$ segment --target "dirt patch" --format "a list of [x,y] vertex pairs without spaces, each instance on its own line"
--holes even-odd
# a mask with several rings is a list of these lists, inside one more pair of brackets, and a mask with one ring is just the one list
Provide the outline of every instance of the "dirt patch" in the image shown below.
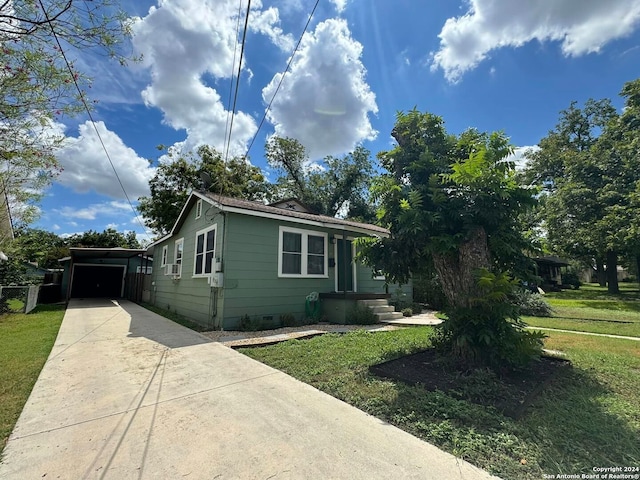
[[524,414],[526,409],[541,392],[547,384],[558,377],[571,366],[569,360],[546,356],[541,357],[538,361],[533,362],[526,368],[518,370],[506,370],[498,374],[486,369],[464,371],[445,359],[434,349],[428,350],[372,366],[368,369],[374,375],[401,381],[414,385],[420,385],[431,391],[439,390],[457,398],[488,406],[492,406],[507,416],[518,419]]

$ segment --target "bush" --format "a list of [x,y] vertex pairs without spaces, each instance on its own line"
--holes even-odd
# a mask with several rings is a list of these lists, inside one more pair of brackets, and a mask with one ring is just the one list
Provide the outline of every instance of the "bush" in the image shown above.
[[299,323],[296,319],[294,315],[291,313],[286,313],[281,315],[280,316],[280,320],[281,324],[285,327],[295,327],[299,325]]
[[552,316],[553,310],[540,294],[531,292],[527,290],[516,290],[511,296],[511,301],[518,309],[520,315],[543,317],[548,317]]
[[473,299],[468,307],[451,308],[447,310],[448,319],[438,326],[437,333],[434,343],[445,355],[450,355],[459,362],[468,367],[489,367],[496,370],[523,366],[542,353],[544,334],[538,331],[525,330],[526,324],[519,319],[519,307],[515,305],[511,298],[515,283],[504,273],[495,274],[483,269],[478,276],[478,283],[481,288],[481,295]]
[[411,309],[414,315],[420,314],[423,310],[423,308],[422,304],[414,302],[411,306]]
[[577,273],[574,271],[568,271],[568,272],[562,275],[562,279],[563,285],[569,285],[574,289],[579,289],[579,288],[582,284]]
[[368,325],[377,323],[378,319],[374,312],[368,307],[356,304],[354,308],[349,311],[346,318],[346,323],[353,325]]
[[413,295],[415,301],[426,305],[435,310],[442,310],[447,306],[447,302],[439,280],[436,274],[426,273],[416,274],[412,277],[413,284]]
[[412,308],[405,308],[401,310],[402,315],[405,317],[410,317],[413,315],[413,311]]

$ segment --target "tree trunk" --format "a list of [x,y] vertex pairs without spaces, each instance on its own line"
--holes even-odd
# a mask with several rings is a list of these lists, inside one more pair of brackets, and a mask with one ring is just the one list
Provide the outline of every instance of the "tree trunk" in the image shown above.
[[482,268],[490,269],[490,256],[486,233],[482,227],[478,227],[469,236],[456,252],[444,254],[434,254],[434,265],[440,279],[443,291],[451,308],[462,308],[469,307],[473,298],[478,296],[479,290],[474,274],[475,270]]
[[607,268],[606,268],[608,288],[608,292],[614,294],[619,293],[619,289],[617,275],[617,252],[609,250],[606,255],[606,260]]
[[636,278],[638,282],[639,292],[640,290],[640,254],[637,254],[635,258],[636,262]]
[[600,257],[596,258],[596,275],[597,281],[601,287],[606,287],[606,273],[603,260]]

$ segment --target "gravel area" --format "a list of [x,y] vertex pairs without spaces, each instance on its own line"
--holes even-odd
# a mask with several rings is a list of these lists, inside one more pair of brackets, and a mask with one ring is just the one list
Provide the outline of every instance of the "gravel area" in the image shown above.
[[224,343],[237,340],[244,339],[250,340],[251,339],[267,337],[279,335],[290,335],[292,339],[297,336],[296,334],[302,335],[306,332],[311,331],[334,332],[342,332],[363,329],[379,329],[383,328],[390,329],[394,329],[399,328],[383,325],[385,324],[365,325],[343,325],[335,324],[320,323],[295,327],[286,327],[270,330],[264,330],[251,332],[239,331],[217,331],[203,332],[201,333],[214,341]]

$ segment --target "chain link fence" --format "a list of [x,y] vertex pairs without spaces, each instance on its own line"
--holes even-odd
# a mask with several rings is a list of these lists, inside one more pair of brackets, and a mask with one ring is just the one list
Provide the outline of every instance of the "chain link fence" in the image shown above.
[[28,313],[35,308],[37,303],[39,286],[0,286],[0,314],[9,313]]

